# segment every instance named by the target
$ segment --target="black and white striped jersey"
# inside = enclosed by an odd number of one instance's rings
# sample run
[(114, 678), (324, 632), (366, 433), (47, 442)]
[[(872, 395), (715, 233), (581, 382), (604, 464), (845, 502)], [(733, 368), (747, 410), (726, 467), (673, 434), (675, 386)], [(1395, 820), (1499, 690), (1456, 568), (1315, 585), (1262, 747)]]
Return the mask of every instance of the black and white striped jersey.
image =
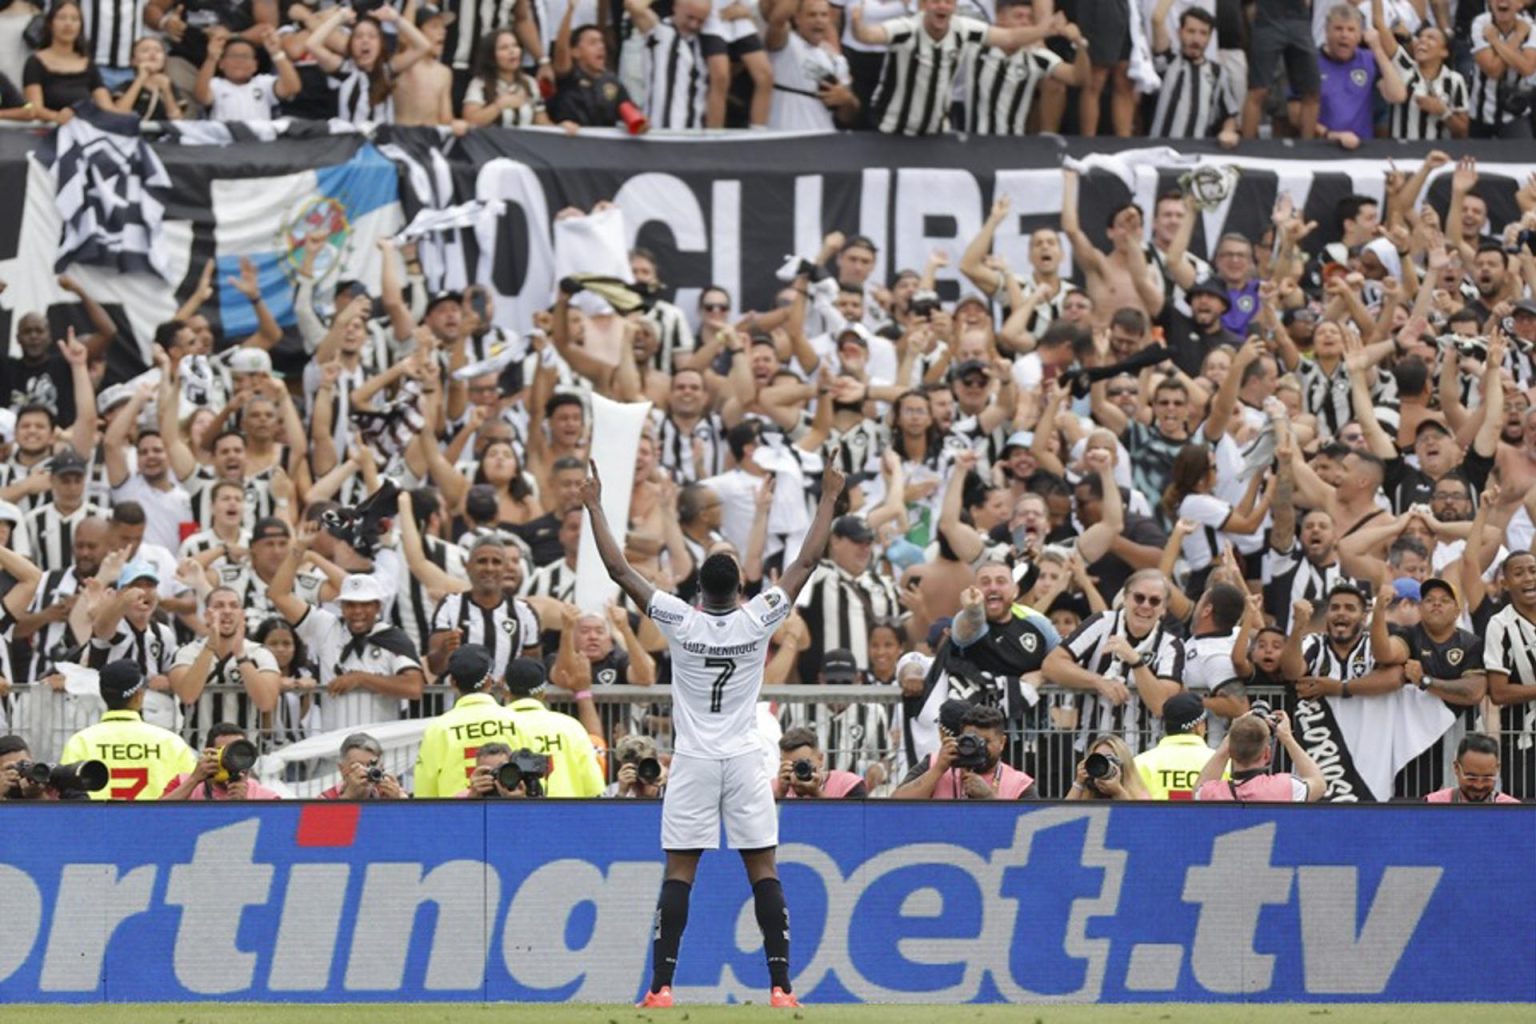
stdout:
[(1265, 611), (1282, 631), (1290, 632), (1292, 628), (1291, 615), (1295, 603), (1305, 600), (1319, 608), (1332, 587), (1341, 582), (1356, 582), (1344, 572), (1336, 557), (1331, 564), (1319, 566), (1307, 559), (1299, 541), (1295, 541), (1288, 552), (1281, 552), (1266, 546), (1262, 563), (1262, 582)]
[(48, 502), (27, 513), (24, 526), (33, 562), (45, 572), (70, 565), (73, 561), (73, 531), (86, 518), (107, 518), (108, 513), (88, 501), (69, 514), (61, 514), (55, 504)]
[(565, 559), (561, 558), (542, 566), (530, 573), (524, 585), (523, 595), (531, 597), (546, 597), (565, 602), (573, 601), (576, 582), (576, 569), (566, 563)]
[(677, 355), (692, 352), (696, 346), (695, 336), (686, 316), (678, 306), (664, 300), (658, 300), (645, 315), (657, 328), (659, 342), (657, 350), (650, 363), (651, 368), (670, 375), (674, 368), (674, 360)]
[[(197, 701), (187, 707), (183, 733), (196, 748), (200, 746), (200, 738), (204, 730), (217, 723), (228, 722), (236, 724), (252, 735), (264, 731), (260, 712), (252, 703), (244, 687), (244, 672), (251, 670), (279, 672), (277, 660), (267, 648), (250, 640), (245, 640), (241, 659), (215, 657), (207, 677), (204, 692)], [(197, 660), (207, 645), (207, 638), (200, 638), (177, 649), (171, 667), (189, 667)], [(240, 664), (248, 658), (250, 664)]]
[(989, 47), (972, 49), (968, 63), (968, 86), (966, 106), (966, 130), (973, 134), (998, 135), (1023, 135), (1039, 87), (1063, 61), (1046, 47), (1025, 48), (1010, 54), (999, 48)]
[(81, 0), (85, 36), (88, 41), (89, 55), (97, 66), (127, 70), (133, 67), (132, 50), (135, 41), (142, 35), (147, 33), (143, 20), (145, 0)]
[[(728, 446), (726, 442), (727, 427), (718, 413), (707, 413), (691, 426), (685, 429), (660, 410), (655, 410), (652, 416), (660, 463), (678, 484), (694, 483), (723, 473), (727, 466)], [(695, 445), (702, 451), (702, 468), (695, 462)]]
[[(1484, 666), (1487, 672), (1507, 675), (1510, 683), (1523, 686), (1536, 685), (1536, 623), (1523, 616), (1512, 603), (1493, 616), (1488, 626), (1484, 642)], [(1536, 700), (1502, 706), (1500, 713), (1501, 728), (1507, 735), (1536, 733)]]
[[(399, 577), (399, 597), (394, 608), (394, 616), (397, 623), (411, 638), (419, 650), (426, 651), (436, 605), (423, 583), (411, 573), (404, 558), (401, 558)], [(467, 579), (467, 550), (434, 536), (423, 536), (424, 555), (430, 562), (454, 578)]]
[(678, 31), (670, 18), (659, 20), (644, 37), (645, 71), (647, 83), (646, 113), (652, 127), (664, 129), (701, 129), (705, 127), (706, 103), (709, 86), (708, 58), (713, 55), (724, 55), (725, 41), (699, 33), (685, 35)]
[(1223, 66), (1209, 59), (1193, 63), (1180, 54), (1158, 58), (1162, 82), (1149, 132), (1152, 137), (1187, 139), (1202, 139), (1214, 136), (1227, 119), (1237, 113), (1229, 108), (1228, 99), (1230, 94)]
[[(1473, 60), (1469, 107), (1471, 120), (1492, 128), (1526, 115), (1518, 115), (1509, 108), (1509, 102), (1520, 87), (1522, 80), (1518, 71), (1512, 67), (1496, 78), (1488, 76), (1475, 62), (1477, 54), (1492, 47), (1485, 37), (1485, 32), (1492, 24), (1492, 15), (1484, 12), (1472, 22), (1470, 37)], [(1517, 45), (1523, 50), (1536, 49), (1536, 30), (1526, 32), (1524, 40)], [(1512, 40), (1521, 27), (1518, 22), (1509, 33), (1499, 33), (1506, 43), (1513, 45)]]
[(466, 592), (445, 596), (436, 609), (432, 622), (432, 633), (459, 630), (462, 643), (484, 645), (490, 653), (493, 662), (492, 675), (499, 679), (504, 678), (508, 663), (529, 647), (536, 647), (539, 643), (539, 626), (537, 618), (527, 604), (516, 597), (506, 596), (489, 608), (480, 605)]
[(1354, 642), (1343, 652), (1338, 651), (1325, 634), (1319, 633), (1312, 634), (1303, 639), (1302, 652), (1304, 663), (1304, 675), (1320, 677), (1343, 681), (1358, 679), (1370, 673), (1376, 667), (1368, 633), (1363, 630)]
[[(1453, 114), (1470, 112), (1470, 96), (1466, 80), (1448, 64), (1443, 64), (1433, 79), (1427, 76), (1405, 47), (1400, 46), (1394, 54), (1393, 62), (1403, 79), (1408, 92), (1408, 101), (1390, 106), (1390, 137), (1398, 140), (1421, 141), (1438, 140), (1447, 136), (1446, 121)], [(1443, 114), (1431, 114), (1421, 108), (1416, 99), (1424, 96), (1434, 97), (1444, 102), (1447, 109)]]
[(920, 135), (940, 133), (947, 130), (953, 88), (957, 75), (968, 52), (985, 44), (990, 27), (981, 21), (962, 17), (951, 17), (948, 31), (937, 41), (924, 29), (922, 14), (889, 20), (883, 24), (888, 34), (887, 50), (873, 105), (873, 117), (879, 131), (889, 134)]
[(827, 651), (840, 648), (848, 650), (861, 668), (868, 668), (868, 636), (875, 619), (870, 597), (858, 578), (848, 573), (829, 560), (824, 560), (813, 572), (797, 600), (797, 607), (809, 630), (811, 639), (809, 647), (799, 658), (801, 683), (814, 683), (822, 656)]
[(1129, 699), (1119, 706), (1093, 692), (1076, 696), (1079, 727), (1075, 748), (1083, 751), (1094, 737), (1108, 733), (1121, 737), (1134, 752), (1149, 749), (1162, 735), (1161, 721), (1141, 700), (1135, 689), (1134, 673), (1110, 653), (1107, 640), (1116, 635), (1123, 636), (1139, 654), (1151, 658), (1150, 668), (1157, 678), (1183, 681), (1185, 650), (1179, 638), (1160, 623), (1146, 636), (1138, 639), (1129, 634), (1123, 609), (1096, 613), (1085, 620), (1063, 644), (1078, 666), (1096, 675), (1123, 683), (1130, 691)]

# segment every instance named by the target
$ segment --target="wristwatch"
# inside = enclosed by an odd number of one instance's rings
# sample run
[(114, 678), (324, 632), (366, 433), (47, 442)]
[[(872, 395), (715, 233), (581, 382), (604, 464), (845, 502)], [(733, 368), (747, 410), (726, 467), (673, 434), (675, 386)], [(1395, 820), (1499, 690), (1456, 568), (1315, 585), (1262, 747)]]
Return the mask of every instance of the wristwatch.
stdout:
[(1352, 697), (1349, 688), (1349, 680), (1342, 680), (1340, 684), (1340, 696), (1343, 700)]

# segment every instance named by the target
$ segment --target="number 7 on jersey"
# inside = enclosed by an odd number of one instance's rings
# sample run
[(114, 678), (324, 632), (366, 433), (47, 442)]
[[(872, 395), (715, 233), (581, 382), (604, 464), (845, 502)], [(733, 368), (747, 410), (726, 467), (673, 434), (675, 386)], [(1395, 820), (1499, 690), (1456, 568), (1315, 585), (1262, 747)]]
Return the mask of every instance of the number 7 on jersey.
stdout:
[(734, 672), (736, 665), (734, 660), (726, 658), (706, 658), (703, 663), (707, 669), (717, 670), (718, 674), (711, 686), (710, 713), (720, 713), (722, 706), (724, 689)]

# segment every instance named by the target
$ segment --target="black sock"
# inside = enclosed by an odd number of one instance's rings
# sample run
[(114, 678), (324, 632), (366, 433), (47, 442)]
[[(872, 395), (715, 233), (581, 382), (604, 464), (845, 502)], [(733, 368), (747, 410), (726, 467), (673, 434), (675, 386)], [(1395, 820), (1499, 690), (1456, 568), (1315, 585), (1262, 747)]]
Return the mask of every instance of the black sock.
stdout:
[(755, 883), (753, 889), (756, 917), (762, 934), (772, 986), (791, 992), (789, 973), (789, 920), (787, 907), (780, 881), (776, 878), (764, 878)]
[(672, 984), (681, 938), (687, 922), (691, 889), (690, 883), (674, 879), (664, 881), (658, 900), (653, 938), (653, 975), (650, 991), (654, 993)]

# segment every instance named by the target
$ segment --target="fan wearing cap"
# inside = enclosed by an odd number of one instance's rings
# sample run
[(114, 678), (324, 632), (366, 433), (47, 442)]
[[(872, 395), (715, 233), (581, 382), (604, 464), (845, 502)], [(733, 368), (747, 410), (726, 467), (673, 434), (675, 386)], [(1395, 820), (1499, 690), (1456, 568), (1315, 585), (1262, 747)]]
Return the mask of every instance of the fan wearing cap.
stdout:
[(72, 557), (71, 540), (73, 532), (84, 519), (105, 517), (105, 511), (86, 500), (86, 460), (70, 448), (53, 456), (49, 463), (52, 480), (50, 499), (27, 514), (25, 529), (33, 559), (42, 570), (48, 571), (66, 566)]
[(1458, 626), (1462, 608), (1456, 588), (1445, 578), (1433, 577), (1418, 583), (1419, 622), (1411, 627), (1389, 627), (1383, 617), (1372, 616), (1372, 647), (1379, 665), (1402, 665), (1406, 683), (1441, 699), (1457, 717), (1457, 722), (1438, 742), (1399, 772), (1399, 783), (1411, 783), (1414, 792), (1440, 788), (1445, 782), (1445, 767), (1462, 736), (1476, 727), (1476, 717), (1487, 690), (1483, 638)]
[(418, 798), (453, 797), (465, 788), (474, 769), (478, 749), (487, 742), (504, 742), (514, 750), (528, 745), (528, 741), (520, 738), (513, 711), (501, 705), (491, 693), (499, 678), (490, 651), (478, 644), (466, 644), (453, 650), (446, 660), (446, 674), (458, 695), (453, 707), (431, 721), (423, 734), (413, 774), (415, 794)]
[[(263, 645), (246, 638), (247, 621), (240, 597), (232, 588), (220, 586), (210, 591), (206, 597), (204, 618), (207, 634), (177, 649), (168, 674), (173, 690), (192, 706), (187, 725), (193, 731), (212, 722), (233, 722), (245, 728), (258, 728), (262, 717), (277, 710), (280, 696), (280, 670), (276, 657)], [(209, 693), (209, 683), (217, 688)]]
[(823, 653), (836, 648), (850, 650), (857, 665), (868, 665), (868, 638), (871, 627), (878, 621), (898, 617), (902, 607), (888, 579), (876, 573), (873, 555), (874, 533), (865, 519), (852, 514), (838, 517), (832, 525), (827, 557), (820, 561), (801, 593), (796, 607), (809, 628), (811, 642), (798, 660), (799, 677), (803, 682), (816, 679)]
[(107, 788), (89, 794), (94, 800), (156, 800), (176, 776), (194, 771), (199, 758), (178, 734), (142, 721), (141, 710), (148, 683), (137, 663), (126, 659), (107, 663), (99, 672), (99, 693), (107, 709), (98, 722), (72, 735), (60, 753), (61, 764), (96, 759), (108, 765), (110, 782)]
[(1173, 306), (1163, 311), (1166, 344), (1176, 365), (1191, 378), (1199, 375), (1206, 356), (1215, 348), (1225, 345), (1237, 350), (1243, 343), (1243, 338), (1235, 334), (1225, 326), (1224, 319), (1232, 309), (1232, 301), (1226, 286), (1218, 280), (1208, 280), (1197, 283), (1186, 291), (1190, 312), (1186, 315)]
[(425, 680), (415, 647), (405, 633), (381, 620), (386, 593), (376, 576), (352, 574), (344, 579), (339, 596), (341, 616), (311, 605), (294, 593), (294, 579), (305, 556), (320, 530), (319, 523), (307, 519), (268, 589), (268, 597), (312, 652), (319, 666), (319, 684), (326, 692), (322, 698), (321, 715), (325, 730), (336, 730), (395, 720), (399, 717), (400, 701), (421, 699)]
[(977, 358), (965, 358), (952, 365), (950, 379), (956, 407), (955, 414), (945, 441), (946, 447), (976, 449), (987, 467), (997, 458), (1006, 439), (1007, 428), (1014, 415), (1017, 391), (1012, 365), (1000, 358), (993, 363)]
[(168, 783), (160, 799), (166, 801), (186, 801), (271, 800), (280, 799), (282, 795), (250, 778), (249, 769), (234, 766), (252, 758), (257, 751), (240, 726), (229, 722), (217, 722), (208, 729), (206, 744), (196, 765), (190, 772), (179, 774)]
[(1169, 698), (1163, 705), (1162, 720), (1165, 734), (1155, 747), (1136, 756), (1135, 766), (1152, 799), (1182, 801), (1192, 800), (1202, 771), (1211, 758), (1212, 751), (1206, 740), (1208, 713), (1199, 695), (1191, 692), (1181, 692)]
[(154, 618), (158, 603), (159, 574), (148, 562), (122, 563), (121, 555), (113, 552), (103, 564), (103, 570), (109, 573), (116, 565), (121, 565), (113, 590), (97, 606), (89, 648), (89, 666), (97, 668), (126, 658), (136, 664), (145, 678), (146, 691), (142, 709), (144, 719), (152, 724), (179, 731), (182, 723), (182, 706), (195, 701), (201, 688), (195, 692), (188, 686), (174, 687), (169, 675), (177, 649), (176, 631), (169, 625)]

